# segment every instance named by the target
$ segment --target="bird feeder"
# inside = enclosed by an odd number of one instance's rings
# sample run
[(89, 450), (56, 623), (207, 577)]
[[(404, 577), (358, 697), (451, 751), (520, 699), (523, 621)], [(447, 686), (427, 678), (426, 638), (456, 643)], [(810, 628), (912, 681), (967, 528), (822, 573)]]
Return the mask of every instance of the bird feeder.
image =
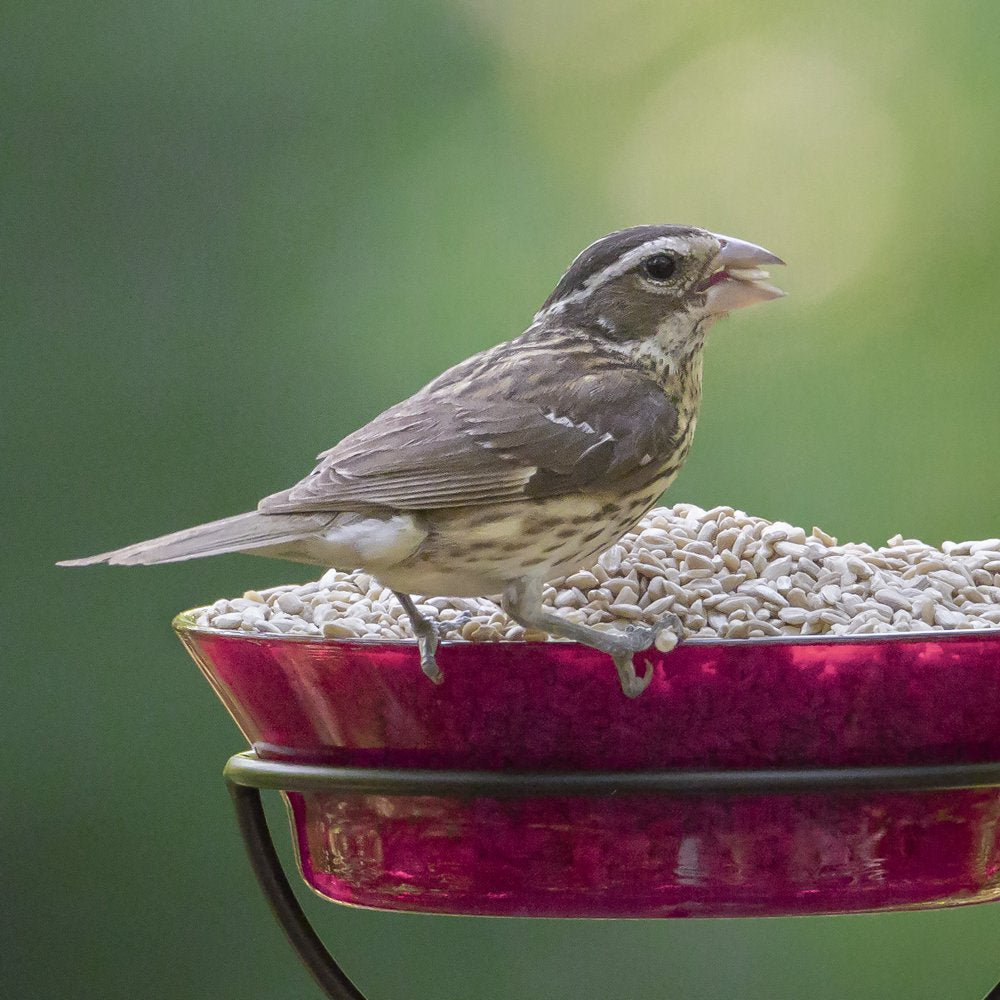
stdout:
[(606, 655), (571, 643), (443, 643), (438, 655), (445, 682), (434, 686), (421, 674), (413, 642), (385, 643), (242, 634), (203, 628), (188, 612), (175, 619), (176, 631), (252, 747), (230, 759), (225, 771), (255, 873), (299, 955), (330, 998), (362, 998), (311, 930), (276, 856), (261, 804), (260, 789), (280, 790), (288, 802), (299, 870), (308, 886), (329, 900), (374, 908), (442, 914), (623, 918), (742, 917), (868, 912), (952, 906), (1000, 899), (1000, 631), (981, 630), (889, 635), (689, 641), (668, 655), (650, 651), (654, 678), (640, 698), (625, 699)]

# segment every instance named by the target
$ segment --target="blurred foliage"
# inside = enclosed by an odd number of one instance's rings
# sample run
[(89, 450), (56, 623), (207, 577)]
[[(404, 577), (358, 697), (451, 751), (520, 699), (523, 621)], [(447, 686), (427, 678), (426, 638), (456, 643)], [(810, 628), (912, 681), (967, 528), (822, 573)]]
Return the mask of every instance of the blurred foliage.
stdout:
[[(646, 221), (689, 222), (759, 242), (787, 258), (787, 300), (735, 317), (712, 333), (699, 437), (671, 498), (723, 504), (877, 543), (897, 532), (931, 541), (998, 534), (998, 285), (990, 271), (1000, 243), (998, 5), (983, 0), (943, 6), (924, 0), (849, 7), (806, 0), (721, 0), (700, 4), (476, 0), (470, 3), (47, 3), (7, 1), (3, 18), (3, 414), (7, 501), (3, 698), (8, 783), (1, 820), (5, 858), (4, 995), (23, 997), (315, 997), (267, 912), (242, 854), (219, 771), (241, 740), (166, 627), (175, 610), (250, 587), (309, 577), (308, 569), (235, 557), (136, 571), (54, 569), (53, 560), (100, 550), (240, 510), (304, 474), (315, 454), (458, 359), (521, 330), (576, 251), (607, 230)], [(676, 998), (977, 998), (999, 977), (1000, 910), (984, 907), (934, 913), (763, 921), (596, 923), (465, 920), (360, 912), (307, 901), (323, 933), (371, 998)]]

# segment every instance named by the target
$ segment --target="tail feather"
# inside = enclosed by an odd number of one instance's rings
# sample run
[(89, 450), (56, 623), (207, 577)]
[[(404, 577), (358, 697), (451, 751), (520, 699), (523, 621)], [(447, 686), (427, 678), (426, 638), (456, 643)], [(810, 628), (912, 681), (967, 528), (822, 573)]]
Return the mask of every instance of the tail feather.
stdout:
[(246, 551), (294, 542), (315, 533), (330, 522), (332, 515), (286, 514), (264, 514), (252, 511), (189, 528), (98, 555), (59, 562), (59, 566), (83, 566), (104, 563), (115, 565), (148, 565), (174, 562), (232, 552)]

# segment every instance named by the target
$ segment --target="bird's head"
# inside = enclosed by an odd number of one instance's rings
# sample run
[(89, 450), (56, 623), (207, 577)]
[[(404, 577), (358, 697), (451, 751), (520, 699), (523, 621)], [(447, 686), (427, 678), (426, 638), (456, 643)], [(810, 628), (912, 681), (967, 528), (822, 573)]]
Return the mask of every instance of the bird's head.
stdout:
[(575, 259), (537, 315), (536, 322), (549, 320), (592, 328), (598, 335), (617, 342), (649, 340), (655, 336), (666, 347), (687, 341), (695, 331), (703, 332), (714, 318), (741, 307), (783, 296), (783, 292), (766, 283), (768, 275), (763, 266), (784, 263), (777, 256), (754, 244), (691, 227), (660, 225), (635, 227), (612, 233), (591, 244)]

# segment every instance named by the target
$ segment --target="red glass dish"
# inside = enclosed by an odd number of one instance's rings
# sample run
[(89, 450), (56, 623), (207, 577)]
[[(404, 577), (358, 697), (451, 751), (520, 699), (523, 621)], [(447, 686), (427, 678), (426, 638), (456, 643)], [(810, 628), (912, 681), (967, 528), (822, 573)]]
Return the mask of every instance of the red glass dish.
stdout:
[[(640, 698), (626, 699), (607, 656), (570, 643), (443, 643), (438, 655), (446, 680), (434, 686), (420, 673), (415, 644), (250, 636), (196, 628), (189, 614), (174, 623), (182, 639), (260, 758), (363, 767), (587, 771), (663, 769), (754, 769), (943, 764), (1000, 761), (1000, 630), (872, 637), (691, 641), (666, 655), (651, 651), (654, 679)], [(822, 913), (951, 905), (1000, 898), (1000, 789), (946, 791), (594, 796), (466, 798), (315, 792), (287, 792), (303, 878), (319, 893), (338, 901), (373, 907), (461, 914), (583, 916), (729, 916)]]

